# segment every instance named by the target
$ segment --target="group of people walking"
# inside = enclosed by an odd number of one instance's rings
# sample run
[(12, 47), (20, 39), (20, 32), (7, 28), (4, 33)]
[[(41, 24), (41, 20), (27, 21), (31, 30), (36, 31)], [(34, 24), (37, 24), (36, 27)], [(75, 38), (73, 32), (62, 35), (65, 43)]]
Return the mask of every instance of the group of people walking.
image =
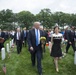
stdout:
[[(50, 55), (55, 59), (53, 60), (56, 68), (56, 71), (59, 72), (58, 64), (58, 60), (61, 59), (62, 55), (63, 56), (62, 52), (61, 48), (62, 50), (61, 46), (62, 42), (67, 40), (67, 44), (65, 53), (68, 53), (68, 48), (69, 50), (70, 44), (73, 48), (74, 52), (76, 51), (75, 41), (76, 37), (76, 32), (74, 26), (71, 26), (71, 27), (70, 31), (67, 26), (65, 30), (64, 29), (64, 34), (60, 33), (60, 31), (59, 26), (55, 26), (53, 32), (52, 36), (51, 37), (51, 42), (50, 51)], [(43, 36), (47, 38), (45, 31), (41, 30), (40, 29), (40, 23), (39, 22), (35, 22), (34, 24), (34, 28), (29, 31), (28, 38), (28, 42), (29, 50), (31, 54), (31, 57), (32, 65), (35, 66), (35, 61), (36, 59), (35, 58), (37, 57), (37, 66), (39, 74), (40, 75), (42, 75), (42, 71), (41, 60), (42, 56), (41, 58), (42, 54), (42, 49), (41, 44), (39, 38)]]
[[(66, 28), (63, 32), (63, 35), (60, 31), (59, 26), (55, 26), (53, 30), (50, 35), (52, 36), (50, 37), (49, 38), (48, 32), (44, 31), (42, 26), (41, 26), (40, 22), (34, 22), (33, 27), (28, 31), (26, 30), (26, 26), (23, 30), (22, 32), (20, 29), (21, 28), (17, 28), (16, 32), (15, 33), (13, 39), (14, 37), (14, 42), (16, 42), (17, 48), (17, 53), (20, 54), (22, 49), (22, 45), (26, 46), (25, 47), (27, 46), (26, 41), (28, 44), (28, 49), (31, 55), (31, 60), (33, 68), (36, 64), (36, 57), (37, 59), (37, 67), (39, 75), (42, 75), (42, 66), (41, 62), (43, 55), (42, 44), (40, 40), (40, 37), (45, 37), (46, 39), (47, 44), (49, 42), (51, 42), (50, 49), (50, 56), (51, 56), (55, 59), (53, 59), (55, 66), (57, 72), (59, 72), (58, 64), (58, 60), (61, 59), (61, 58), (63, 55), (61, 46), (62, 42), (62, 41), (66, 41), (67, 40), (66, 50), (65, 52), (67, 55), (69, 47), (72, 46), (75, 53), (76, 49), (75, 43), (76, 39), (76, 30), (74, 26), (71, 26), (71, 27), (70, 31), (67, 26)], [(4, 38), (1, 36), (0, 36), (0, 37)], [(45, 47), (44, 50), (45, 52)], [(44, 46), (46, 46), (45, 44)]]

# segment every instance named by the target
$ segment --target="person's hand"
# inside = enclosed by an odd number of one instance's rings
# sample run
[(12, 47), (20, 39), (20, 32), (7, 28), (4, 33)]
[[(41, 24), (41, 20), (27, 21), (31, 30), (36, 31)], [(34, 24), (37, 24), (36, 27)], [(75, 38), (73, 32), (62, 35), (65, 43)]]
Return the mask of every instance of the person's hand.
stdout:
[(2, 38), (3, 40), (5, 39), (3, 38)]
[(34, 50), (33, 47), (30, 47), (30, 50), (33, 51)]
[(69, 44), (72, 44), (70, 41)]
[(65, 42), (68, 42), (68, 40), (65, 40)]
[(23, 42), (24, 44), (24, 41)]
[(2, 39), (5, 41), (5, 39), (3, 37)]

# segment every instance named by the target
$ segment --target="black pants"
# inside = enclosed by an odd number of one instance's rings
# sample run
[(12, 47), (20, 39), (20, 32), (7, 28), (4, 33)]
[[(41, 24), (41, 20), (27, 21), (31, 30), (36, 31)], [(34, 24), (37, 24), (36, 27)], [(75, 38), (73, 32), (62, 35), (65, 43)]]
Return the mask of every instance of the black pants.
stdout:
[(42, 60), (44, 56), (43, 57), (43, 52), (44, 54), (46, 52), (45, 48), (45, 44), (44, 47), (42, 50)]
[(42, 52), (39, 48), (38, 46), (37, 49), (38, 50), (34, 50), (36, 51), (31, 53), (31, 57), (32, 65), (35, 66), (36, 62), (36, 57), (37, 59), (37, 64), (38, 72), (41, 73), (42, 73), (42, 69), (41, 62), (42, 56)]
[(4, 46), (4, 43), (0, 43), (0, 52), (1, 50)]
[(23, 46), (26, 46), (27, 38), (25, 36)]
[(22, 49), (22, 41), (21, 40), (17, 40), (16, 42), (17, 48), (17, 52), (19, 55)]
[(51, 41), (51, 37), (48, 37), (48, 42)]
[(75, 48), (75, 42), (72, 42), (72, 44), (68, 44), (70, 43), (68, 42), (67, 41), (66, 52), (67, 54), (68, 52), (68, 48), (69, 50), (70, 45), (72, 46), (74, 53), (76, 51)]

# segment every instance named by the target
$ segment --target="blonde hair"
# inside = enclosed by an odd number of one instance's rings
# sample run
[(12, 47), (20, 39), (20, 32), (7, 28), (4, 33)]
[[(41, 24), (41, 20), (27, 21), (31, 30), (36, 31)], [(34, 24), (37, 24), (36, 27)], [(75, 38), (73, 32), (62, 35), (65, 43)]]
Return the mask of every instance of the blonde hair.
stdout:
[(34, 22), (34, 25), (39, 24), (40, 25), (42, 23), (38, 22)]

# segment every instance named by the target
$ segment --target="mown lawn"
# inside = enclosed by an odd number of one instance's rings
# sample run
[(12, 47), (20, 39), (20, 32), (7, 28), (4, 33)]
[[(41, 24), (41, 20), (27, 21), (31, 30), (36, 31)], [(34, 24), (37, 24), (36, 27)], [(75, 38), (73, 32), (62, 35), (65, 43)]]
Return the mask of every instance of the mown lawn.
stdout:
[[(8, 58), (8, 54), (6, 51), (6, 58), (3, 62), (1, 59), (1, 52), (0, 55), (0, 75), (4, 75), (3, 71), (2, 70), (3, 65), (5, 62), (7, 70), (7, 71), (6, 75), (38, 75), (37, 68), (36, 67), (32, 67), (30, 57), (30, 53), (28, 52), (28, 48), (23, 47), (22, 51), (20, 55), (18, 55), (16, 49), (11, 48), (13, 49), (11, 49), (10, 58)], [(46, 48), (46, 53), (44, 53), (44, 59), (42, 60), (43, 74), (44, 75), (76, 75), (76, 65), (74, 65), (74, 56), (73, 51), (70, 47), (69, 53), (63, 58), (59, 61), (59, 68), (60, 72), (58, 74), (55, 70), (55, 67), (54, 66), (52, 57), (50, 57), (49, 51), (47, 47)]]

